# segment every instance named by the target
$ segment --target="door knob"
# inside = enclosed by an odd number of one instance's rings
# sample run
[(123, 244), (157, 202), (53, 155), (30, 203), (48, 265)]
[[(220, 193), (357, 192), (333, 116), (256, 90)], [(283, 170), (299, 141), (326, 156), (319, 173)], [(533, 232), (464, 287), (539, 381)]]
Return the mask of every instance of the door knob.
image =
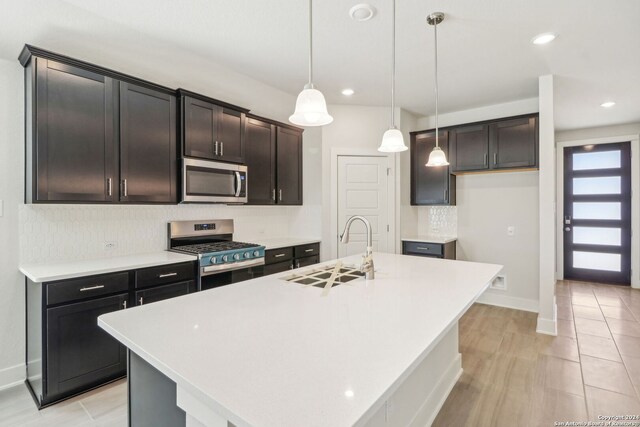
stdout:
[(568, 232), (571, 230), (570, 227), (565, 227), (565, 231)]

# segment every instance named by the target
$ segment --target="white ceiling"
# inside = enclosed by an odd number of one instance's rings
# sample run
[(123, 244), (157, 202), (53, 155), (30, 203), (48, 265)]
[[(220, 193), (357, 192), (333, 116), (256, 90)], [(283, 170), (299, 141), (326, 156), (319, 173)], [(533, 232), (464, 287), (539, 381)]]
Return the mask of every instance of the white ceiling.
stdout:
[[(443, 113), (537, 96), (537, 77), (549, 73), (556, 75), (556, 124), (558, 129), (570, 129), (640, 121), (640, 0), (526, 0), (397, 0), (397, 105), (421, 115), (433, 114), (433, 30), (424, 21), (429, 12), (442, 11), (448, 16), (439, 29), (440, 98)], [(116, 47), (143, 55), (146, 45), (162, 50), (168, 59), (175, 50), (190, 51), (294, 95), (303, 87), (307, 74), (307, 0), (63, 0), (0, 0), (3, 19), (0, 28), (0, 56), (13, 60), (25, 42), (46, 47), (51, 39), (73, 39), (75, 44), (86, 42), (104, 49)], [(388, 106), (390, 85), (390, 0), (369, 0), (379, 11), (372, 20), (362, 23), (352, 21), (347, 14), (351, 6), (364, 0), (317, 0), (314, 5), (315, 83), (331, 103)], [(530, 44), (532, 36), (544, 32), (559, 33), (557, 40), (545, 47)], [(344, 87), (352, 87), (357, 93), (349, 99), (339, 94)], [(602, 109), (599, 104), (610, 99), (618, 103), (611, 109)], [(124, 29), (129, 37), (123, 41)]]

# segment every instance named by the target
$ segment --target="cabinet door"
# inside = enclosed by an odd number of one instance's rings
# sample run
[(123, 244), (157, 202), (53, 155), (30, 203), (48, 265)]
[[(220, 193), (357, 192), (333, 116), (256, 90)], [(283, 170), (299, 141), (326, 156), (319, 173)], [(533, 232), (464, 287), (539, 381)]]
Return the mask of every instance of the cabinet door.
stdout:
[(488, 125), (484, 124), (480, 125), (460, 127), (449, 131), (450, 145), (449, 153), (450, 153), (451, 172), (484, 170), (489, 168), (489, 134)]
[(222, 107), (219, 110), (218, 134), (217, 138), (219, 143), (219, 159), (225, 161), (230, 162), (243, 163), (245, 155), (244, 144), (244, 125), (245, 117), (244, 113), (228, 108)]
[[(431, 132), (412, 135), (411, 148), (411, 205), (451, 205), (455, 204), (455, 177), (450, 174), (449, 167), (429, 167), (425, 166), (428, 160), (429, 155), (435, 146), (435, 132)], [(439, 141), (439, 145), (448, 157), (448, 131), (440, 131)]]
[(537, 120), (535, 117), (525, 117), (497, 122), (490, 125), (489, 135), (491, 147), (491, 169), (527, 167), (534, 167), (537, 163), (537, 134), (536, 136)]
[(288, 260), (290, 261), (286, 261), (272, 264), (264, 265), (263, 270), (263, 275), (265, 276), (278, 273), (284, 272), (292, 269), (294, 264), (292, 260)]
[(189, 97), (184, 97), (183, 101), (184, 117), (184, 150), (184, 155), (188, 157), (194, 157), (210, 159), (216, 159), (219, 148), (216, 143), (218, 131), (218, 123), (219, 107), (213, 104), (200, 100)]
[(121, 135), (120, 147), (121, 169), (121, 201), (151, 203), (177, 203), (176, 182), (177, 178), (176, 165), (176, 96), (126, 83), (121, 83), (120, 121)]
[(99, 315), (124, 309), (128, 294), (122, 294), (46, 309), (46, 377), (45, 394), (49, 400), (84, 390), (126, 374), (126, 352), (124, 346), (97, 325), (97, 319)]
[(135, 304), (140, 305), (147, 304), (184, 295), (188, 294), (194, 283), (193, 281), (186, 281), (172, 284), (159, 286), (136, 292), (135, 297)]
[(277, 132), (276, 152), (277, 200), (277, 204), (290, 205), (303, 205), (302, 172), (302, 132), (291, 129), (278, 127)]
[(246, 122), (245, 141), (245, 159), (248, 170), (248, 204), (261, 205), (270, 205), (276, 203), (275, 165), (276, 143), (275, 145), (276, 132), (275, 125), (251, 118), (247, 118)]
[(33, 138), (34, 148), (34, 201), (61, 202), (106, 202), (114, 200), (115, 168), (114, 110), (117, 95), (114, 91), (114, 81), (110, 78), (75, 67), (49, 60), (36, 58), (36, 134)]
[(308, 266), (316, 264), (320, 262), (319, 257), (319, 255), (312, 255), (314, 256), (305, 257), (296, 259), (294, 264), (295, 268), (299, 268)]

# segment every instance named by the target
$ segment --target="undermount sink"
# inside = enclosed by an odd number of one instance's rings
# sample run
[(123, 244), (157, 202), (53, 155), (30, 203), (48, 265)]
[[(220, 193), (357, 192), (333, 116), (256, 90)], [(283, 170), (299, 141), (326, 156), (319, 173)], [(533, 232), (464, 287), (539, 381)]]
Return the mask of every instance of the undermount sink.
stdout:
[[(324, 288), (328, 280), (334, 272), (336, 264), (307, 270), (281, 277), (281, 279), (290, 282)], [(364, 277), (365, 273), (360, 272), (358, 268), (354, 266), (345, 265), (340, 268), (335, 277), (332, 286), (336, 286), (360, 278)]]

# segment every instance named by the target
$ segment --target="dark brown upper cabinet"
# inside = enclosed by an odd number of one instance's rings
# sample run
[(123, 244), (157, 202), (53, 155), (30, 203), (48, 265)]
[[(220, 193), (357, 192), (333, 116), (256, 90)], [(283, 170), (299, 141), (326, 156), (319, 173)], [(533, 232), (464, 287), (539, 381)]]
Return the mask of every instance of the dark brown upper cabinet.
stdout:
[(236, 163), (245, 163), (244, 135), (245, 129), (244, 124), (248, 110), (238, 107), (188, 91), (181, 88), (178, 92), (181, 99), (182, 133), (183, 156), (201, 158)]
[(302, 138), (302, 129), (255, 116), (249, 116), (247, 119), (245, 136), (246, 144), (246, 163), (248, 167), (248, 192), (249, 204), (260, 205), (303, 205), (302, 157), (303, 153)]
[(450, 156), (449, 160), (452, 172), (484, 170), (489, 168), (489, 126), (486, 124), (478, 124), (480, 125), (465, 126), (454, 128), (449, 131), (450, 141)]
[(537, 117), (524, 117), (508, 120), (499, 121), (490, 124), (489, 129), (489, 137), (491, 152), (491, 169), (526, 168), (536, 167), (537, 163), (538, 140), (537, 133)]
[(529, 115), (488, 121), (466, 125), (448, 127), (450, 135), (451, 171), (455, 174), (496, 170), (521, 169), (536, 168), (538, 163), (537, 157), (538, 147), (538, 114)]
[(117, 108), (117, 83), (111, 78), (87, 70), (44, 58), (35, 58), (30, 64), (26, 77), (27, 127), (27, 184), (26, 188), (27, 202), (109, 202), (114, 200), (114, 186), (117, 182), (115, 157), (116, 133), (114, 126), (115, 112)]
[(87, 63), (27, 45), (18, 59), (25, 68), (26, 122), (26, 174), (25, 201), (29, 203), (177, 203), (176, 98), (173, 90)]
[[(410, 154), (411, 156), (411, 205), (455, 205), (456, 201), (455, 186), (455, 176), (450, 173), (450, 167), (426, 167), (429, 155), (435, 146), (435, 131), (411, 132)], [(448, 157), (449, 155), (449, 132), (441, 130), (439, 134), (439, 145)]]
[(176, 96), (127, 83), (120, 83), (120, 158), (121, 166), (120, 173), (121, 183), (120, 200), (128, 202), (148, 203), (177, 203), (176, 176), (177, 172), (176, 141)]

